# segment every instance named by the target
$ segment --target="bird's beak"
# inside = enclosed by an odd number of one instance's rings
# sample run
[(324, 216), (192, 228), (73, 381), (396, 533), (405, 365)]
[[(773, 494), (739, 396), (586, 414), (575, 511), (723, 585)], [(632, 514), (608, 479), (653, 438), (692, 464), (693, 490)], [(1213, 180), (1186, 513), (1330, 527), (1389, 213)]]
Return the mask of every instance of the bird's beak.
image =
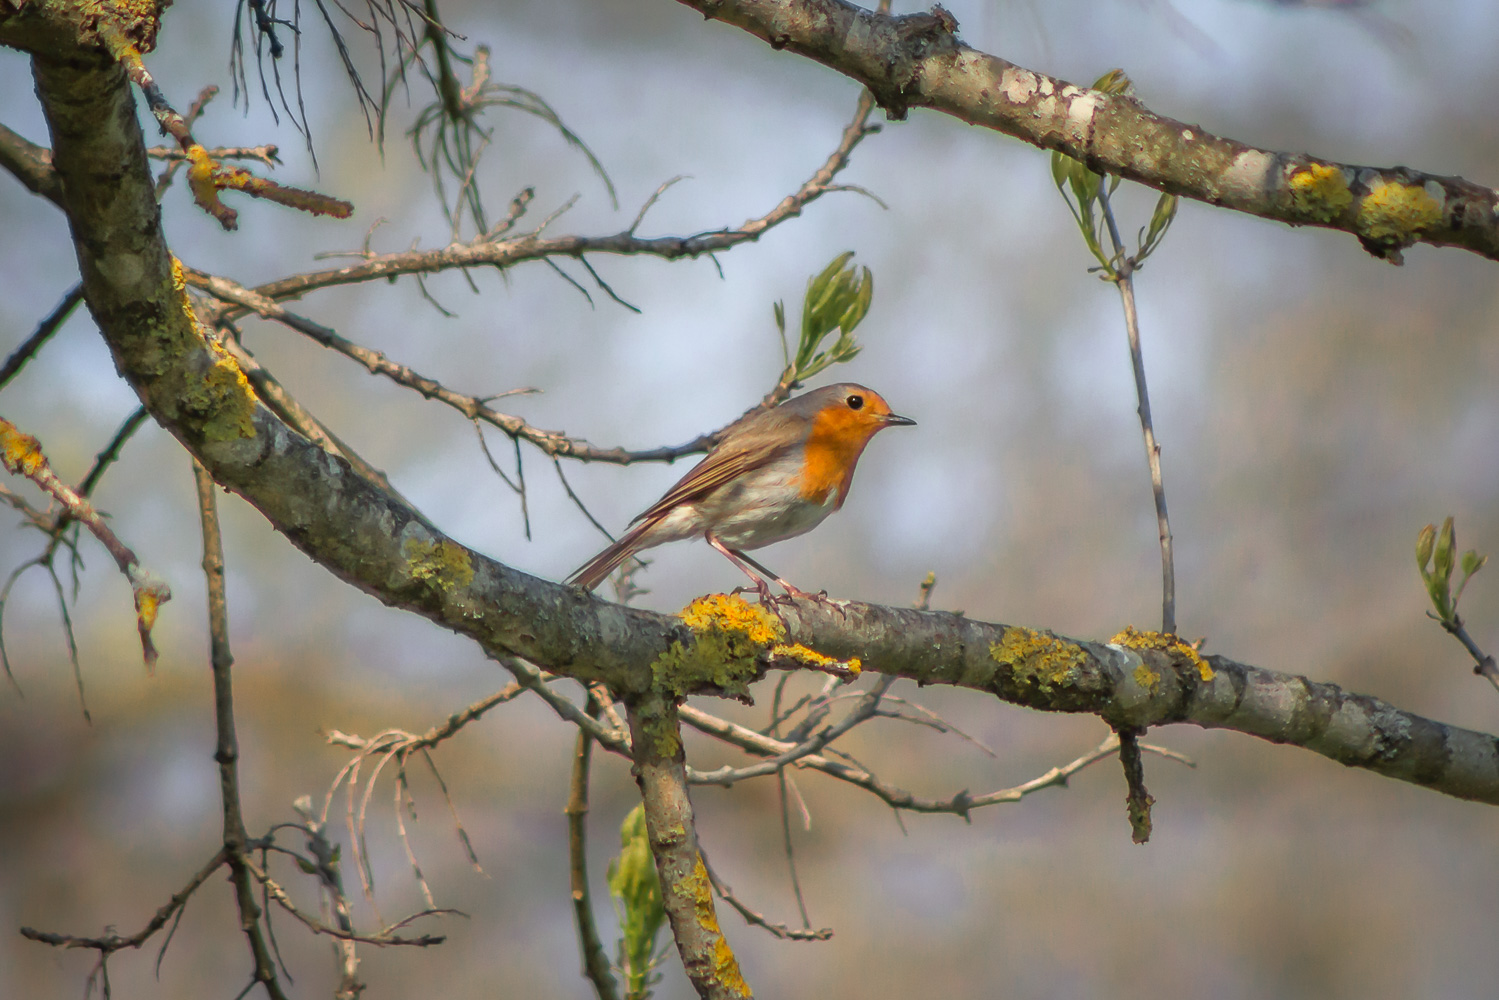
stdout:
[(890, 413), (884, 416), (883, 420), (884, 426), (912, 426), (916, 425), (916, 421), (911, 418)]

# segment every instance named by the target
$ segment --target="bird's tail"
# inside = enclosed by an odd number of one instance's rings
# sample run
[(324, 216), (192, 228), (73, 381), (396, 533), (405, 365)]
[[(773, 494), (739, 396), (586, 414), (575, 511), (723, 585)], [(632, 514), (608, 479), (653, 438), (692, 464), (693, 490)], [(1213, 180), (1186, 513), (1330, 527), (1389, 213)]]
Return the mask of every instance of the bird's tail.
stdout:
[(648, 528), (653, 527), (653, 522), (646, 521), (635, 526), (569, 576), (567, 583), (592, 591), (617, 568), (641, 548), (649, 546), (642, 545), (642, 538)]

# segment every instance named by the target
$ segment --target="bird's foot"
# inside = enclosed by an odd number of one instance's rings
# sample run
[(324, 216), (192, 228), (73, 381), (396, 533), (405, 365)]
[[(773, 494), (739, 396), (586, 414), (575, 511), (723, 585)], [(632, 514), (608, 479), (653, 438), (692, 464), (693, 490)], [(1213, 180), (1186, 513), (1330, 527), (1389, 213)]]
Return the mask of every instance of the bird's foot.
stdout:
[(814, 594), (801, 590), (783, 580), (776, 580), (786, 593), (776, 599), (783, 602), (793, 599), (804, 600), (838, 611), (841, 616), (847, 617), (846, 607), (847, 601), (831, 598), (825, 589)]

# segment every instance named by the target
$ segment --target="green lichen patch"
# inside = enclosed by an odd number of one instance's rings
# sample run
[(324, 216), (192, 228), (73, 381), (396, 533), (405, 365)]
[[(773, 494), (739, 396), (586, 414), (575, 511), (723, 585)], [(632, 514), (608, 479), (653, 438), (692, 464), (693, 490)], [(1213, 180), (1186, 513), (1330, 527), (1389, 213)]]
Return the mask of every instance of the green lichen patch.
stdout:
[(1291, 203), (1297, 213), (1321, 222), (1329, 222), (1336, 218), (1353, 203), (1354, 198), (1342, 169), (1328, 164), (1313, 163), (1294, 171), (1288, 179)]
[(693, 601), (679, 616), (694, 633), (690, 642), (675, 641), (652, 665), (654, 682), (658, 689), (677, 699), (693, 691), (711, 687), (731, 696), (748, 697), (748, 685), (760, 674), (760, 655), (784, 636), (784, 627), (774, 615), (737, 597), (716, 594)]
[(1050, 694), (1054, 688), (1066, 686), (1071, 679), (1071, 671), (1087, 662), (1087, 655), (1079, 646), (1050, 634), (1012, 625), (1006, 629), (1002, 638), (990, 645), (990, 657), (1010, 672), (1019, 687), (1035, 686), (1040, 692)]
[(1413, 242), (1421, 232), (1439, 225), (1442, 218), (1442, 204), (1422, 186), (1375, 179), (1358, 210), (1357, 225), (1360, 235), (1370, 240), (1404, 245)]
[(447, 539), (435, 541), (417, 538), (409, 538), (404, 541), (402, 548), (412, 579), (432, 583), (444, 590), (466, 587), (473, 581), (474, 572), (468, 552), (461, 546)]
[(214, 361), (202, 378), (185, 386), (179, 400), (183, 409), (202, 416), (201, 430), (205, 441), (220, 442), (255, 437), (254, 418), (256, 399), (253, 388), (237, 363), (220, 348), (215, 354)]
[[(1137, 631), (1131, 625), (1109, 640), (1110, 644), (1138, 650), (1145, 649), (1165, 652), (1188, 660), (1197, 669), (1200, 679), (1205, 682), (1213, 680), (1215, 673), (1212, 668), (1200, 654), (1196, 647), (1175, 635), (1149, 631)], [(1142, 664), (1136, 671), (1136, 680), (1152, 691), (1160, 676)], [(1147, 672), (1152, 678), (1149, 683), (1142, 679), (1141, 671)]]

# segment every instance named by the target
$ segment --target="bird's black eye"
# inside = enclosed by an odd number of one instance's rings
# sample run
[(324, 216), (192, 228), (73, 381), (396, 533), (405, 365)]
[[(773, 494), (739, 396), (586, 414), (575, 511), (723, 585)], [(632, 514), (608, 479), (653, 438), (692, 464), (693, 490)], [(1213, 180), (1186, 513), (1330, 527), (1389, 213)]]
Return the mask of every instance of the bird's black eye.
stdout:
[(849, 408), (853, 410), (858, 410), (863, 407), (865, 401), (863, 396), (858, 394), (851, 394), (846, 399), (846, 403)]

